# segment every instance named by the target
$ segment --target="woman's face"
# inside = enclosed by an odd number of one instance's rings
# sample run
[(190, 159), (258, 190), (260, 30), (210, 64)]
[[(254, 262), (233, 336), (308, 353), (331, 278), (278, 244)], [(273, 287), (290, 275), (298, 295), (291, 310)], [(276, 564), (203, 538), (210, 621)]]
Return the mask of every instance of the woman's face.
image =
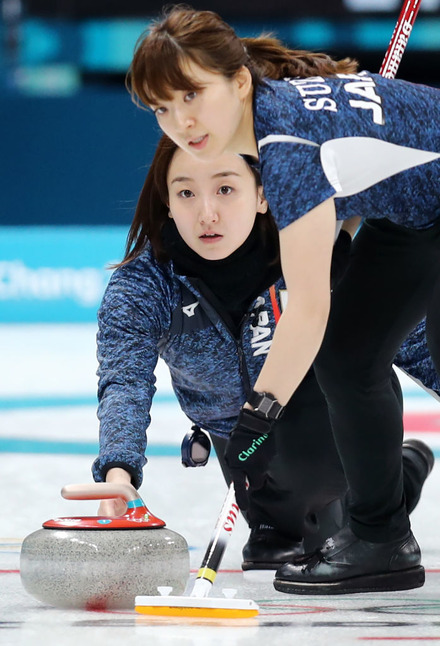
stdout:
[(171, 90), (171, 100), (163, 101), (156, 105), (151, 105), (161, 129), (182, 149), (201, 159), (213, 159), (226, 151), (247, 152), (241, 149), (242, 127), (251, 111), (252, 93), (252, 82), (249, 71), (243, 67), (232, 80), (223, 75), (211, 72), (190, 61), (186, 61), (182, 71), (202, 88), (196, 91)]
[(170, 215), (174, 220), (179, 233), (188, 246), (204, 259), (213, 260), (224, 259), (236, 250), (247, 238), (252, 230), (257, 212), (266, 213), (268, 206), (262, 192), (262, 187), (257, 187), (253, 173), (242, 158), (232, 153), (224, 153), (215, 160), (203, 161), (184, 151), (178, 149), (174, 155), (168, 171), (167, 182)]

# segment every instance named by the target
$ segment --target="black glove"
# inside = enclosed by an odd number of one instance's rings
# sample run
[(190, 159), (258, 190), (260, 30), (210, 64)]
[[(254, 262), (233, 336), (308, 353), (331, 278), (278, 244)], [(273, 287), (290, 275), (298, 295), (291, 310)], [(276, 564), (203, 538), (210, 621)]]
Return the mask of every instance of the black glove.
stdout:
[(331, 288), (333, 291), (343, 277), (348, 267), (349, 263), (352, 239), (349, 233), (345, 230), (341, 230), (334, 244), (331, 263)]
[(237, 422), (229, 437), (224, 454), (226, 464), (229, 468), (234, 485), (235, 493), (238, 506), (243, 510), (247, 509), (249, 504), (246, 483), (246, 477), (251, 488), (256, 489), (261, 488), (265, 482), (269, 465), (276, 452), (275, 434), (272, 430), (274, 420), (265, 417), (251, 410), (241, 409)]

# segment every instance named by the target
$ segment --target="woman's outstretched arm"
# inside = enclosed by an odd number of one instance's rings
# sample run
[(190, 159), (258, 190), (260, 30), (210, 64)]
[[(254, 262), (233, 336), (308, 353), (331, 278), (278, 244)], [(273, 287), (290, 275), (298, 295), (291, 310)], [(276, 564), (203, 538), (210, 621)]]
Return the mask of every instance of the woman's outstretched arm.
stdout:
[(336, 214), (333, 197), (313, 209), (280, 231), (281, 264), (288, 293), (288, 302), (277, 326), (271, 347), (261, 372), (254, 387), (255, 391), (264, 391), (272, 393), (282, 405), (286, 404), (312, 364), (318, 352), (324, 336), (330, 308), (330, 270), (336, 223)]

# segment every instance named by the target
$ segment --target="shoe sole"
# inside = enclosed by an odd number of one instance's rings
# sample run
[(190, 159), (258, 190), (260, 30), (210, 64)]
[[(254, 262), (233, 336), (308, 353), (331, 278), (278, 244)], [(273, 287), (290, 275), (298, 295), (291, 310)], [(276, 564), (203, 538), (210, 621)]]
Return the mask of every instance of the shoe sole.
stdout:
[(311, 583), (290, 581), (275, 578), (273, 584), (275, 589), (281, 592), (293, 594), (304, 594), (327, 595), (358, 593), (405, 590), (417, 588), (423, 586), (425, 581), (425, 571), (422, 565), (414, 568), (390, 573), (362, 576), (331, 582), (322, 583), (322, 582)]

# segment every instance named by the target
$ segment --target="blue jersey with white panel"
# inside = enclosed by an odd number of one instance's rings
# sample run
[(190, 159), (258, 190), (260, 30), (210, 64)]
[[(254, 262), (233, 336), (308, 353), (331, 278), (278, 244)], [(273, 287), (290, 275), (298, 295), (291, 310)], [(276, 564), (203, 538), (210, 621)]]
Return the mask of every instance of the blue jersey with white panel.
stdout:
[(256, 87), (254, 99), (254, 128), (258, 144), (262, 177), (266, 197), (280, 230), (330, 197), (334, 196), (338, 221), (357, 215), (370, 218), (387, 218), (400, 225), (416, 228), (429, 228), (440, 216), (440, 90), (364, 72), (329, 77), (294, 78), (276, 81), (268, 80)]

